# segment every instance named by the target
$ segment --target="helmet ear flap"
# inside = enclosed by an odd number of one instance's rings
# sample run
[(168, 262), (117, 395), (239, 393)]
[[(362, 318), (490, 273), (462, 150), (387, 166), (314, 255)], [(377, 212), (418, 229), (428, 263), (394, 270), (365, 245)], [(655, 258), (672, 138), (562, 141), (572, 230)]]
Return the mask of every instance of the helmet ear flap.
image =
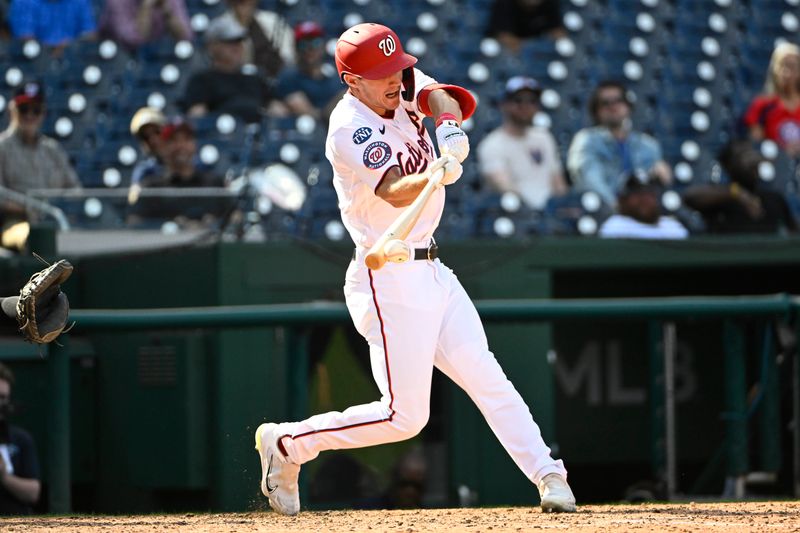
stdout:
[(404, 99), (409, 102), (413, 101), (415, 94), (415, 81), (414, 70), (413, 66), (404, 69), (402, 75), (402, 82), (403, 88), (402, 95)]

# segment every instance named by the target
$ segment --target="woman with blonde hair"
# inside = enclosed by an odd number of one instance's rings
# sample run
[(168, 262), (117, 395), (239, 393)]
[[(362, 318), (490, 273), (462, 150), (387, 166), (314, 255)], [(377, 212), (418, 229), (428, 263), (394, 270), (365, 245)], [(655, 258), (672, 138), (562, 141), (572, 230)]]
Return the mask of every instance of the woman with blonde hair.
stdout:
[(800, 47), (794, 43), (782, 42), (775, 47), (769, 65), (763, 94), (758, 96), (753, 100), (744, 116), (744, 122), (748, 126), (751, 139), (758, 141), (769, 139), (774, 141), (793, 157), (800, 156)]

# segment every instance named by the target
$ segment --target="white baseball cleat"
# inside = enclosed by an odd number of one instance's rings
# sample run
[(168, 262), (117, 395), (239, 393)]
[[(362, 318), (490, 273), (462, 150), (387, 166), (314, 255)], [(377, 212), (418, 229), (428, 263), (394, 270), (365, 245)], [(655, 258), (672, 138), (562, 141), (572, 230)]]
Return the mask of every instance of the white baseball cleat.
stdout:
[(296, 515), (300, 510), (300, 505), (298, 481), (300, 466), (289, 462), (278, 449), (278, 440), (281, 436), (277, 430), (279, 425), (272, 423), (266, 423), (259, 426), (255, 434), (255, 448), (259, 453), (262, 467), (261, 490), (264, 496), (268, 498), (270, 506), (279, 513), (286, 515)]
[(539, 482), (538, 487), (541, 499), (541, 507), (544, 512), (576, 512), (576, 501), (571, 489), (564, 478), (559, 473), (552, 473), (545, 476)]

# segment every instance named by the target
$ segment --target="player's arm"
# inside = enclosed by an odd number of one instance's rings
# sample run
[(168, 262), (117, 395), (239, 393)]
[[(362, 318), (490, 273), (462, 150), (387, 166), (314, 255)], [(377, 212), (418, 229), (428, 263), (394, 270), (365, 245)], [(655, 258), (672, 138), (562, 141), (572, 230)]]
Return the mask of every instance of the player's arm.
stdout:
[(429, 176), (434, 176), (438, 170), (444, 169), (444, 174), (437, 183), (437, 187), (453, 184), (461, 177), (463, 170), (461, 164), (453, 155), (446, 154), (431, 163), (429, 167), (421, 173), (411, 174), (403, 176), (398, 166), (394, 166), (387, 170), (383, 178), (375, 190), (375, 194), (397, 208), (405, 207), (413, 203), (428, 183)]
[(422, 113), (435, 119), (437, 143), (441, 154), (449, 153), (456, 157), (459, 162), (464, 162), (469, 152), (469, 143), (467, 135), (461, 128), (461, 123), (473, 114), (476, 106), (476, 101), (470, 92), (459, 86), (434, 83), (424, 87), (420, 92), (418, 98), (418, 107)]
[(425, 186), (427, 182), (427, 172), (420, 174), (416, 174), (402, 175), (399, 166), (393, 166), (384, 174), (383, 178), (375, 190), (375, 194), (387, 202), (394, 207), (399, 208), (410, 205), (419, 194)]

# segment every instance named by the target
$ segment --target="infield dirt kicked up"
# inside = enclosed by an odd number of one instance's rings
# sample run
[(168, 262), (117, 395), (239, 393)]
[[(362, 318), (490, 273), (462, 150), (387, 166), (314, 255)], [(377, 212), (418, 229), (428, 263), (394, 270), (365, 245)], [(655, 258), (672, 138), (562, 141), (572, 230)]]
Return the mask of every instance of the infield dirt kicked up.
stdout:
[(550, 530), (555, 531), (668, 531), (672, 532), (695, 531), (766, 531), (773, 532), (800, 531), (800, 501), (778, 501), (758, 502), (749, 501), (722, 503), (686, 503), (623, 505), (581, 505), (575, 514), (545, 514), (537, 507), (475, 508), (374, 511), (330, 511), (302, 512), (296, 517), (281, 516), (269, 511), (261, 512), (214, 514), (191, 513), (166, 515), (110, 516), (94, 516), (90, 515), (21, 517), (0, 519), (0, 532), (46, 532), (50, 533), (95, 531), (151, 533), (161, 531), (192, 532), (273, 532), (277, 533), (316, 532), (358, 532), (373, 533), (396, 532), (484, 532), (499, 533)]

